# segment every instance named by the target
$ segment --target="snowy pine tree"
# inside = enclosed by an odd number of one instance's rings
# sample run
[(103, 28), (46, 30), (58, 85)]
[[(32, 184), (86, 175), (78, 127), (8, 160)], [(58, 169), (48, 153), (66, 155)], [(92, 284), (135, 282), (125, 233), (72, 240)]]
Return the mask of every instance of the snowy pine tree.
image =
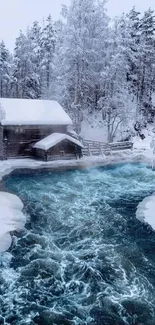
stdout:
[(40, 73), (41, 65), (41, 27), (40, 27), (38, 22), (36, 20), (33, 24), (32, 28), (29, 31), (29, 37), (31, 44), (31, 62), (32, 68), (34, 75), (35, 98), (40, 98), (42, 94), (41, 93), (41, 71)]
[(26, 33), (21, 32), (17, 38), (14, 53), (12, 57), (6, 48), (4, 42), (0, 42), (0, 97), (6, 97), (35, 98), (56, 99), (64, 106), (71, 116), (75, 123), (79, 124), (84, 120), (95, 119), (106, 128), (108, 141), (114, 141), (117, 129), (127, 127), (130, 119), (129, 127), (133, 128), (136, 121), (142, 127), (154, 121), (155, 111), (155, 45), (155, 21), (154, 12), (150, 9), (145, 12), (143, 16), (134, 8), (126, 15), (119, 17), (109, 24), (109, 19), (106, 13), (104, 0), (71, 0), (70, 7), (62, 6), (62, 19), (54, 23), (50, 14), (42, 27), (37, 21), (27, 29)]
[(55, 65), (57, 69), (57, 85), (61, 87), (59, 91), (59, 97), (68, 110), (73, 111), (72, 114), (75, 120), (81, 119), (81, 113), (90, 108), (90, 110), (94, 109), (98, 106), (98, 101), (103, 91), (101, 83), (102, 82), (101, 73), (103, 71), (106, 43), (107, 43), (108, 27), (108, 19), (105, 13), (104, 2), (97, 3), (96, 1), (84, 0), (72, 0), (70, 7), (63, 10), (65, 22), (63, 27), (61, 40), (56, 48), (56, 56)]
[(0, 44), (0, 97), (9, 97), (10, 83), (11, 64), (11, 55), (10, 55), (8, 50), (7, 50), (5, 45), (3, 41)]
[(14, 93), (16, 97), (23, 98), (37, 98), (41, 95), (40, 94), (39, 76), (36, 71), (36, 64), (35, 60), (36, 56), (34, 51), (33, 44), (30, 31), (28, 30), (26, 35), (25, 35), (21, 32), (20, 31), (20, 36), (16, 39), (16, 43), (13, 68), (14, 89)]
[(139, 92), (140, 94), (141, 108), (144, 115), (147, 119), (148, 121), (149, 115), (153, 113), (152, 110), (152, 95), (155, 89), (155, 79), (154, 81), (155, 67), (154, 63), (155, 61), (155, 46), (154, 48), (155, 40), (155, 19), (154, 12), (150, 9), (144, 13), (144, 15), (141, 20), (140, 25), (141, 38), (140, 39), (140, 49), (141, 55), (140, 59), (141, 63), (140, 69), (139, 69), (141, 73), (140, 80), (140, 88)]
[(5, 115), (6, 117), (5, 111), (2, 106), (0, 102), (0, 122), (5, 119)]
[(49, 15), (46, 21), (46, 24), (41, 33), (41, 60), (40, 64), (41, 78), (41, 87), (42, 95), (45, 99), (50, 97), (50, 83), (52, 82), (53, 74), (53, 60), (55, 49), (55, 39), (56, 37), (54, 24), (52, 20), (51, 15)]

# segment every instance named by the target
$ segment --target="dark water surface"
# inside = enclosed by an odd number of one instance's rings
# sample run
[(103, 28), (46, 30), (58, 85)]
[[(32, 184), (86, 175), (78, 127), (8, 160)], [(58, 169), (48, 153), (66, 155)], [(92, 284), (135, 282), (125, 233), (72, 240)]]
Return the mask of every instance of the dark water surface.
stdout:
[(84, 171), (67, 171), (55, 172), (39, 171), (26, 174), (19, 171), (5, 178), (4, 185), (8, 191), (15, 193), (23, 200), (28, 218), (25, 232), (15, 234), (13, 246), (10, 251), (1, 255), (0, 282), (0, 324), (25, 325), (87, 325), (155, 325), (155, 234), (148, 225), (142, 223), (136, 219), (135, 214), (138, 203), (145, 197), (155, 192), (155, 173), (144, 165), (127, 164)]

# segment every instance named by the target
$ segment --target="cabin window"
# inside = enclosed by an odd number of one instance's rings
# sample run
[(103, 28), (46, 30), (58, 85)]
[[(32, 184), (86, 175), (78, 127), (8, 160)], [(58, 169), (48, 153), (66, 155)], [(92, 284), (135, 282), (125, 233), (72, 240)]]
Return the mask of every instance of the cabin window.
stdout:
[(18, 127), (15, 129), (15, 133), (25, 133), (25, 128), (23, 127)]
[(8, 140), (9, 132), (6, 130), (4, 130), (3, 138), (6, 142)]

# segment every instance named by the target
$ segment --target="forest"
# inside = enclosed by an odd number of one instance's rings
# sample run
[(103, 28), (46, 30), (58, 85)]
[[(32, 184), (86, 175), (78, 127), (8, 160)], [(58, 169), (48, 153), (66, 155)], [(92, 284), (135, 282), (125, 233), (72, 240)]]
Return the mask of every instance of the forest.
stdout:
[(148, 124), (153, 123), (155, 114), (155, 18), (154, 11), (150, 8), (142, 14), (133, 7), (129, 13), (111, 20), (106, 11), (106, 2), (101, 0), (72, 0), (69, 7), (62, 5), (61, 20), (53, 21), (52, 12), (42, 24), (36, 21), (24, 32), (20, 30), (17, 36), (13, 53), (8, 50), (2, 39), (0, 43), (0, 97), (40, 99), (55, 99), (63, 106), (73, 119), (75, 124), (79, 124), (84, 120), (95, 118), (96, 114), (101, 117), (97, 120), (107, 126), (108, 141), (113, 141), (118, 128), (123, 125), (130, 128), (134, 125), (138, 130)]

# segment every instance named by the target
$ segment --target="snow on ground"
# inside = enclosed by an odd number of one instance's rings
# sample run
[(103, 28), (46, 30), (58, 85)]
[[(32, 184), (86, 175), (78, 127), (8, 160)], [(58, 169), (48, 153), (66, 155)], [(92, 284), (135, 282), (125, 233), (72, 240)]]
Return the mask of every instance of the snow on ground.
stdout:
[(0, 192), (0, 208), (1, 206), (1, 205), (6, 206), (9, 208), (19, 209), (21, 212), (24, 207), (23, 203), (22, 202), (19, 197), (16, 196), (16, 195), (5, 192)]
[(150, 145), (152, 140), (152, 137), (150, 136), (148, 136), (143, 140), (139, 137), (138, 136), (133, 139), (134, 141), (134, 149), (142, 149), (146, 150), (150, 149)]
[[(95, 141), (107, 142), (108, 141), (107, 134), (107, 125), (102, 116), (102, 111), (97, 111), (91, 115), (88, 111), (86, 115), (88, 119), (84, 119), (81, 124), (81, 131), (80, 135), (85, 139), (87, 140), (87, 139)], [(130, 120), (130, 119), (118, 127), (117, 132), (116, 132), (114, 141), (119, 141), (126, 138), (132, 133), (133, 129), (133, 124)]]
[(45, 100), (15, 99), (1, 98), (0, 103), (4, 111), (5, 116), (2, 120), (2, 125), (37, 125), (35, 124), (42, 125), (49, 124), (68, 125), (72, 125), (72, 122), (70, 118), (58, 102), (51, 100)]
[(133, 137), (134, 147), (136, 149), (142, 149), (146, 150), (151, 148), (150, 147), (152, 140), (155, 135), (152, 131), (151, 127), (148, 131), (148, 129), (144, 129), (140, 132), (146, 137), (143, 140), (138, 136)]
[(112, 163), (125, 162), (123, 161), (130, 162), (137, 161), (142, 162), (146, 162), (150, 163), (151, 166), (152, 162), (152, 157), (151, 150), (147, 150), (139, 149), (140, 150), (136, 150), (130, 151), (132, 150), (119, 151), (111, 152), (111, 155), (107, 156), (96, 156), (84, 157), (80, 159), (76, 160), (67, 160), (49, 161), (47, 162), (34, 160), (32, 159), (9, 159), (5, 161), (0, 161), (0, 180), (4, 176), (8, 174), (12, 171), (16, 169), (24, 169), (28, 168), (32, 169), (47, 168), (53, 169), (53, 170), (61, 168), (83, 168), (92, 167), (100, 165), (104, 166)]
[(93, 126), (92, 126), (88, 123), (90, 122), (84, 121), (83, 120), (81, 128), (81, 132), (80, 135), (81, 135), (83, 139), (87, 140), (87, 139), (95, 141), (107, 142), (107, 131), (106, 127), (101, 124), (100, 126), (100, 124)]
[(15, 195), (8, 193), (4, 192), (0, 192), (0, 252), (3, 252), (7, 250), (10, 246), (12, 241), (11, 237), (10, 232), (17, 230), (23, 229), (26, 222), (26, 218), (24, 214), (22, 213), (23, 205), (22, 201)]
[(155, 231), (155, 194), (146, 198), (139, 204), (137, 209), (136, 216), (139, 220), (147, 223), (151, 225), (151, 226)]
[[(107, 131), (106, 126), (100, 126), (96, 121), (96, 125), (95, 123), (93, 128), (88, 122), (84, 121), (82, 123), (81, 136), (85, 139), (87, 139), (95, 141), (107, 142)], [(143, 133), (145, 137), (146, 138), (142, 140), (138, 135), (131, 138), (131, 140), (133, 143), (133, 147), (136, 152), (141, 151), (145, 151), (145, 157), (150, 157), (148, 158), (153, 159), (153, 153), (151, 147), (151, 143), (153, 139), (154, 137), (155, 139), (155, 132), (154, 134), (151, 128), (149, 130), (145, 129), (142, 130), (142, 135)], [(121, 132), (118, 133), (116, 138), (115, 141), (117, 141), (129, 135), (127, 132)]]

